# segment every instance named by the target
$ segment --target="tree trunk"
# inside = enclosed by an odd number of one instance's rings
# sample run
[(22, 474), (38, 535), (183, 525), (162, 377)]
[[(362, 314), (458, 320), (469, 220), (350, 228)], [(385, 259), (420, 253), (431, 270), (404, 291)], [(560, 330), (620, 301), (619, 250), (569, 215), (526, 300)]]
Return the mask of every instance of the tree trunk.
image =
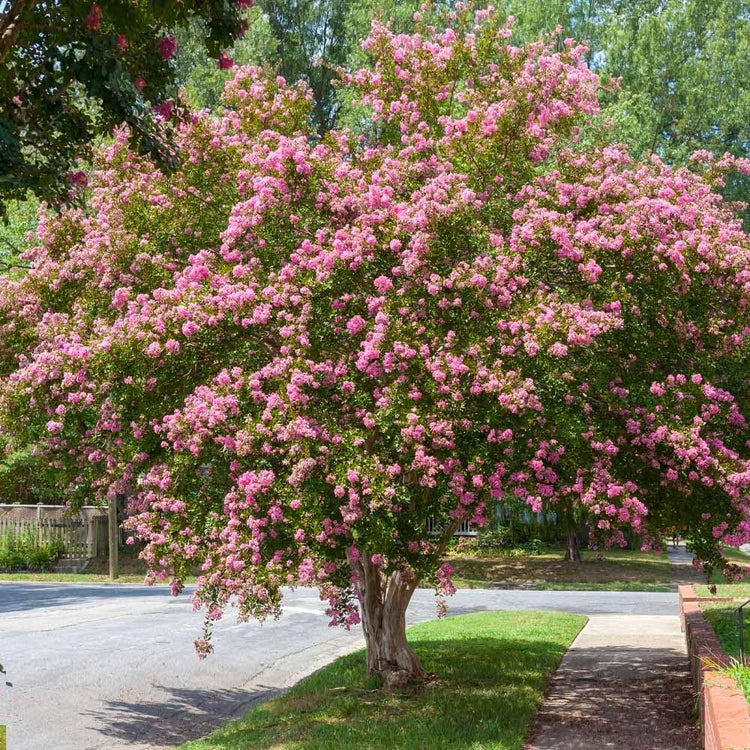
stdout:
[(582, 560), (578, 535), (574, 530), (569, 530), (567, 537), (567, 545), (566, 549), (565, 560), (570, 561), (576, 561), (580, 562)]
[(402, 572), (396, 572), (386, 577), (379, 568), (369, 561), (367, 553), (362, 553), (364, 558), (351, 564), (358, 578), (358, 590), (361, 609), (361, 617), (366, 643), (366, 654), (367, 674), (381, 674), (387, 687), (403, 686), (410, 681), (424, 679), (426, 674), (419, 659), (407, 642), (405, 618), (406, 610), (418, 581), (415, 576), (412, 580)]

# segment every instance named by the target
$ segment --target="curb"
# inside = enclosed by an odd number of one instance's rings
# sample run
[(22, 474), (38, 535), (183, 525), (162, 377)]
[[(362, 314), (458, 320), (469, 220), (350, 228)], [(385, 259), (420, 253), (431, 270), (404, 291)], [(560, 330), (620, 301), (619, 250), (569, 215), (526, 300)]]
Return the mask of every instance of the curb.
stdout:
[(698, 597), (691, 585), (679, 586), (679, 605), (681, 624), (685, 635), (690, 667), (695, 687), (699, 697), (700, 718), (704, 750), (748, 750), (750, 746), (750, 706), (745, 696), (733, 679), (717, 671), (731, 664), (731, 660), (724, 651), (713, 629), (704, 616), (700, 608), (700, 601), (732, 601), (734, 598), (720, 597)]

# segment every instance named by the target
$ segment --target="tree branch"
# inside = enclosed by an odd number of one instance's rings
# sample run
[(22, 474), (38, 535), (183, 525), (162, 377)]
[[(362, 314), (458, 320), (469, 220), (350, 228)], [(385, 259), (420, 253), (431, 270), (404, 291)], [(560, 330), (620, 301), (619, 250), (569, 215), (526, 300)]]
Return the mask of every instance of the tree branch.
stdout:
[(11, 50), (24, 26), (24, 19), (33, 12), (37, 0), (16, 0), (11, 5), (7, 15), (0, 22), (0, 63), (3, 63)]

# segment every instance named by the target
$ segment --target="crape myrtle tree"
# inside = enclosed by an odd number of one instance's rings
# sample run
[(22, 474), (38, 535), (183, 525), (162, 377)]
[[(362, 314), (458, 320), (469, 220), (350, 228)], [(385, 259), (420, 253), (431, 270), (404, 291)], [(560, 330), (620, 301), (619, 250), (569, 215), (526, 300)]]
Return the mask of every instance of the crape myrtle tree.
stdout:
[(280, 614), (283, 586), (318, 586), (334, 625), (364, 624), (368, 669), (394, 684), (425, 674), (405, 637), (405, 612), (416, 586), (427, 581), (441, 594), (452, 592), (451, 569), (440, 558), (460, 522), (485, 523), (492, 502), (513, 494), (534, 509), (586, 510), (594, 544), (621, 545), (628, 526), (654, 547), (664, 531), (689, 533), (707, 566), (724, 565), (720, 546), (749, 540), (750, 447), (747, 423), (750, 249), (736, 216), (712, 190), (727, 169), (748, 165), (699, 153), (694, 171), (671, 169), (657, 159), (637, 164), (623, 147), (581, 148), (580, 130), (597, 111), (598, 79), (584, 64), (585, 48), (569, 41), (557, 52), (542, 42), (513, 47), (510, 26), (491, 12), (458, 6), (437, 29), (421, 21), (413, 35), (396, 35), (376, 21), (364, 46), (370, 67), (340, 76), (377, 125), (368, 139), (334, 131), (319, 139), (311, 117), (311, 91), (256, 67), (240, 68), (225, 90), (223, 114), (194, 113), (177, 128), (179, 165), (169, 174), (129, 148), (125, 129), (97, 158), (90, 207), (43, 218), (24, 279), (3, 281), (0, 407), (6, 440), (45, 446), (46, 461), (72, 499), (105, 498), (126, 490), (133, 497), (131, 526), (143, 541), (150, 581), (171, 577), (175, 594), (189, 570), (201, 569), (195, 599), (208, 615), (198, 653), (209, 653), (211, 624), (232, 604), (242, 619)]

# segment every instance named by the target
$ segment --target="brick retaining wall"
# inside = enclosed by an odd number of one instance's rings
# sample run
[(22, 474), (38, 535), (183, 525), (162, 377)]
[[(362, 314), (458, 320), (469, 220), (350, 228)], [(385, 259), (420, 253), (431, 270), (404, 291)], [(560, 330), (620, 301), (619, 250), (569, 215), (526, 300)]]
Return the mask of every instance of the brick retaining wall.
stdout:
[[(679, 586), (680, 617), (685, 635), (692, 676), (699, 698), (700, 718), (705, 750), (750, 750), (750, 708), (744, 694), (733, 679), (716, 671), (729, 664), (729, 659), (725, 653), (713, 629), (700, 610), (701, 598), (697, 597), (692, 586)], [(732, 601), (726, 598), (711, 597), (710, 601)]]

